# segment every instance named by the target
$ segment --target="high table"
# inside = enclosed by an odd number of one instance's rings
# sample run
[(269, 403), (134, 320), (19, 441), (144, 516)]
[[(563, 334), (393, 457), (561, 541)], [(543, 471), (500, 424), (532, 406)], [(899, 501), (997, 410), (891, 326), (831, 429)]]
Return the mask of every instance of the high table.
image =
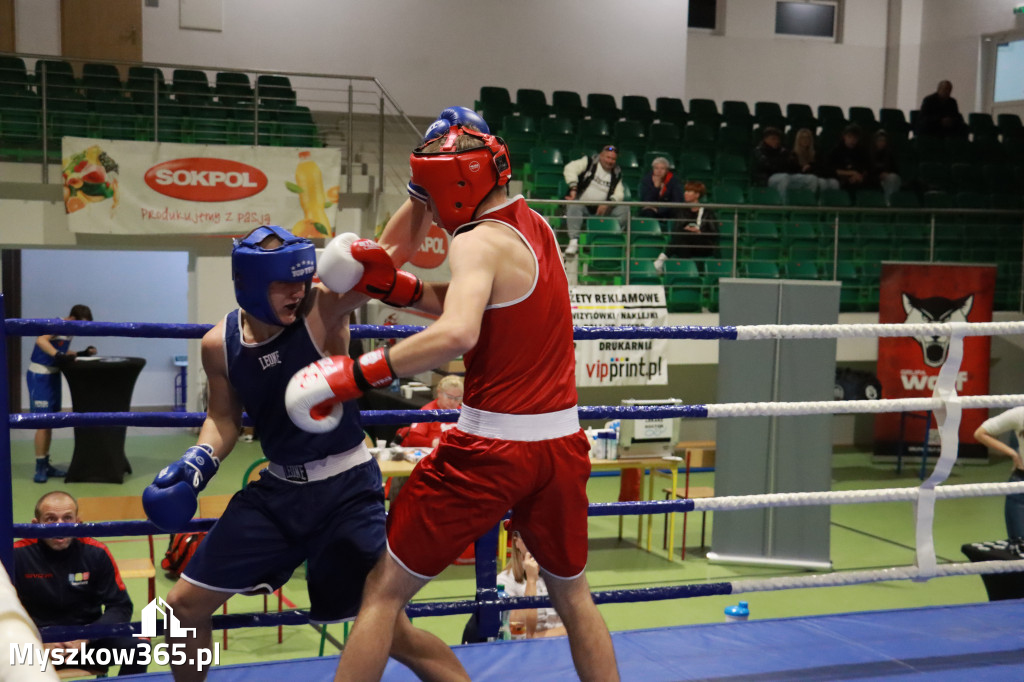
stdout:
[[(1024, 560), (1024, 555), (1019, 553), (1019, 546), (1012, 545), (1007, 541), (992, 541), (986, 542), (971, 543), (962, 545), (961, 551), (972, 562), (996, 560)], [(1024, 573), (1017, 572), (1002, 574), (989, 574), (981, 576), (990, 601), (1024, 598)]]
[[(132, 392), (137, 378), (146, 363), (145, 358), (129, 357), (94, 357), (75, 359), (61, 368), (70, 388), (73, 410), (80, 413), (97, 412), (125, 412), (130, 410)], [(125, 453), (126, 426), (116, 427), (74, 427), (75, 439), (74, 451), (65, 482), (101, 482), (122, 483), (125, 474), (132, 471)]]

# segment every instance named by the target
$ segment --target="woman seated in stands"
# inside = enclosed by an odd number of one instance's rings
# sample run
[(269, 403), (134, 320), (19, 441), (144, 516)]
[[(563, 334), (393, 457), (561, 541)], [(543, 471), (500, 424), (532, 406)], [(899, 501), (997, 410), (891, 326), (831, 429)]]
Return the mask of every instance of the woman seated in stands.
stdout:
[[(540, 573), (538, 564), (526, 547), (517, 531), (513, 536), (511, 561), (504, 571), (497, 576), (497, 583), (504, 586), (505, 592), (511, 597), (534, 596), (546, 596), (548, 592), (544, 580)], [(525, 638), (536, 638), (566, 635), (567, 631), (553, 608), (512, 610), (509, 620), (513, 627), (513, 634), (517, 631), (516, 624), (525, 624)]]
[(828, 170), (817, 161), (816, 154), (814, 133), (808, 128), (802, 128), (796, 133), (792, 151), (792, 156), (802, 182), (796, 185), (790, 180), (790, 187), (803, 186), (812, 188), (819, 192), (825, 189), (839, 189), (839, 181), (833, 177), (828, 177)]
[(682, 208), (679, 213), (678, 228), (670, 234), (670, 240), (665, 252), (661, 254), (655, 262), (656, 269), (661, 273), (665, 260), (689, 258), (694, 259), (708, 259), (718, 257), (719, 222), (713, 210), (697, 205), (708, 192), (704, 183), (697, 181), (688, 181), (684, 187), (684, 201), (696, 206)]

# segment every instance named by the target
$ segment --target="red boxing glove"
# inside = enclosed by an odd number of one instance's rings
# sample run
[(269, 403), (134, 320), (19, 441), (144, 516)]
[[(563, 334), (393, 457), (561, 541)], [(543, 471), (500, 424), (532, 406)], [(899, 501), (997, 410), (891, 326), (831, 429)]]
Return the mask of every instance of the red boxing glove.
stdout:
[(340, 422), (343, 412), (341, 403), (360, 397), (369, 387), (383, 387), (389, 385), (395, 377), (389, 361), (389, 348), (384, 348), (364, 354), (355, 362), (347, 356), (334, 356), (313, 363), (294, 374), (286, 389), (285, 403), (289, 418), (300, 428), (311, 433), (322, 433), (335, 429)]
[(389, 255), (377, 242), (367, 239), (359, 239), (351, 244), (351, 257), (364, 266), (364, 273), (354, 288), (360, 292), (396, 307), (406, 307), (420, 300), (423, 293), (423, 282), (412, 273), (396, 269)]

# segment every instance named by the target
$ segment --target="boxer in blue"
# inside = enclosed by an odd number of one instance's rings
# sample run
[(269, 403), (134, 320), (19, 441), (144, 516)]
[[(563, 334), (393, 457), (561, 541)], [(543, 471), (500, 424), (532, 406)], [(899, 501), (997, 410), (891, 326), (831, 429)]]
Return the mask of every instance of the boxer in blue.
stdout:
[[(60, 366), (78, 356), (86, 357), (97, 353), (93, 345), (80, 352), (70, 350), (71, 336), (60, 334), (45, 334), (37, 337), (31, 355), (26, 377), (31, 411), (37, 413), (61, 412), (62, 408), (62, 386)], [(44, 428), (36, 431), (34, 439), (36, 466), (33, 480), (38, 483), (45, 483), (51, 477), (64, 478), (66, 470), (53, 466), (50, 462), (50, 448), (52, 440), (52, 429)], [(90, 307), (82, 304), (75, 304), (64, 321), (93, 321)]]
[[(321, 623), (352, 619), (358, 611), (365, 577), (385, 548), (384, 503), (379, 467), (366, 448), (356, 401), (339, 404), (324, 418), (331, 426), (314, 435), (296, 428), (286, 414), (284, 400), (285, 386), (296, 371), (322, 357), (348, 352), (350, 312), (367, 300), (357, 292), (335, 293), (311, 282), (317, 265), (314, 244), (275, 226), (263, 226), (235, 243), (232, 253), (232, 269), (238, 308), (218, 323), (202, 339), (202, 358), (209, 385), (209, 405), (197, 444), (189, 448), (182, 458), (164, 468), (142, 495), (149, 519), (166, 531), (178, 530), (195, 514), (198, 496), (238, 440), (243, 406), (256, 425), (269, 466), (257, 480), (235, 495), (166, 598), (184, 628), (196, 628), (196, 636), (182, 639), (188, 659), (195, 659), (197, 648), (211, 648), (211, 615), (234, 593), (270, 592), (282, 586), (301, 563), (306, 561), (311, 621)], [(458, 660), (439, 638), (414, 628), (404, 615), (396, 622), (395, 641), (389, 652), (423, 679), (468, 679)], [(175, 680), (201, 680), (206, 676), (192, 665), (173, 667)]]

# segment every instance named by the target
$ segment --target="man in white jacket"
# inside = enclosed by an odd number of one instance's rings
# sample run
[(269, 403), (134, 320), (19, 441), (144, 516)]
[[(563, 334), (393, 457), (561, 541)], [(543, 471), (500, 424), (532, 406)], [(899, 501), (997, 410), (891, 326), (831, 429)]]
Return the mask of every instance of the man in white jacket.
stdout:
[[(617, 164), (617, 146), (607, 145), (594, 157), (584, 156), (565, 165), (563, 175), (569, 189), (565, 199), (596, 202), (621, 202), (624, 198), (624, 190), (621, 170)], [(570, 239), (565, 252), (566, 257), (574, 255), (578, 252), (578, 240), (584, 216), (608, 216), (617, 220), (621, 226), (628, 214), (628, 207), (605, 203), (597, 205), (571, 204), (567, 210), (567, 227)]]

